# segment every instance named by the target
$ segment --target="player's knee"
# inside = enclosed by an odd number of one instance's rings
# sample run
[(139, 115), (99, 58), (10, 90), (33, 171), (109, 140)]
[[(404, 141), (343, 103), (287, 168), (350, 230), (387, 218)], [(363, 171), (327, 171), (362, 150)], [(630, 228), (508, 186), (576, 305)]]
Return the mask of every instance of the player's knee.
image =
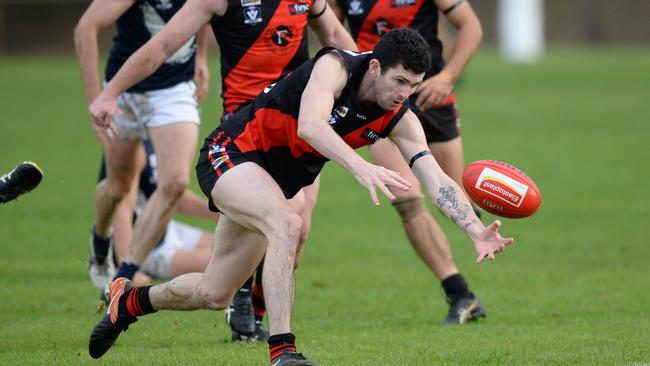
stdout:
[(230, 303), (231, 299), (225, 292), (216, 290), (214, 287), (207, 283), (199, 282), (195, 289), (195, 294), (199, 301), (200, 301), (204, 308), (215, 310), (222, 310), (226, 308)]
[(407, 196), (398, 198), (392, 202), (393, 205), (398, 212), (403, 222), (407, 222), (419, 215), (427, 210), (422, 195), (411, 195)]
[(163, 181), (159, 182), (158, 188), (166, 196), (172, 199), (180, 197), (187, 188), (189, 183), (188, 180), (180, 177), (175, 177), (177, 178), (173, 178)]
[(269, 242), (274, 242), (283, 245), (283, 251), (293, 259), (295, 256), (301, 235), (303, 223), (302, 217), (294, 213), (287, 213), (283, 214), (274, 215), (270, 218), (269, 227), (267, 235)]
[(130, 183), (119, 180), (106, 180), (106, 185), (103, 191), (104, 193), (110, 200), (118, 202), (122, 200), (128, 193), (130, 189)]

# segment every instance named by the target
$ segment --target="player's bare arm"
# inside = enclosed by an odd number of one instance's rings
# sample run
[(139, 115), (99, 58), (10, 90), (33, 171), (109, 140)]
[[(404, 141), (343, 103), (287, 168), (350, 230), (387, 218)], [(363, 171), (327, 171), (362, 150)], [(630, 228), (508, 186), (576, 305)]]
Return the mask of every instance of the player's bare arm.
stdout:
[(420, 108), (425, 109), (442, 106), (446, 104), (455, 84), (473, 55), (476, 51), (482, 39), (482, 30), (480, 22), (470, 5), (468, 1), (456, 0), (434, 0), (437, 7), (443, 12), (447, 12), (446, 15), (448, 19), (457, 30), (456, 38), (449, 59), (441, 72), (426, 80), (418, 91), (419, 95), (417, 99), (416, 103)]
[(86, 97), (89, 104), (101, 93), (101, 81), (99, 75), (99, 53), (97, 39), (99, 31), (110, 26), (125, 12), (132, 6), (135, 0), (94, 0), (89, 6), (80, 19), (77, 24), (74, 31), (74, 40), (77, 58), (80, 69)]
[(324, 46), (330, 46), (342, 49), (357, 51), (358, 49), (353, 39), (349, 33), (341, 23), (331, 8), (326, 0), (315, 0), (310, 11), (310, 17), (314, 17), (309, 22), (310, 27), (314, 30), (319, 39), (320, 43)]
[(340, 165), (352, 173), (360, 184), (367, 188), (375, 205), (380, 205), (375, 189), (379, 188), (389, 199), (395, 199), (386, 186), (392, 185), (405, 190), (409, 188), (409, 183), (396, 172), (369, 163), (360, 156), (337, 135), (327, 123), (335, 100), (340, 94), (348, 81), (348, 71), (342, 59), (334, 53), (329, 53), (316, 61), (309, 81), (302, 95), (298, 124), (298, 135), (324, 156)]
[(390, 138), (396, 143), (407, 162), (411, 165), (415, 175), (422, 182), (434, 204), (473, 241), (478, 255), (476, 262), (480, 263), (485, 257), (493, 261), (496, 253), (502, 252), (506, 245), (512, 243), (512, 238), (502, 238), (498, 232), (500, 222), (496, 221), (487, 227), (483, 225), (474, 212), (468, 200), (459, 186), (443, 172), (433, 156), (429, 151), (421, 125), (414, 113), (409, 111), (402, 118), (391, 133)]
[(211, 28), (209, 24), (205, 24), (197, 36), (197, 47), (195, 61), (194, 81), (196, 85), (196, 98), (199, 103), (201, 103), (207, 95), (209, 87), (209, 81), (210, 77), (207, 58), (210, 39), (213, 37)]
[(336, 0), (327, 0), (329, 6), (332, 10), (341, 23), (343, 23), (345, 18), (345, 14), (338, 4), (337, 4)]
[[(99, 31), (111, 25), (124, 13), (132, 6), (135, 0), (94, 0), (83, 14), (76, 26), (74, 32), (74, 40), (77, 58), (81, 74), (85, 96), (89, 105), (94, 101), (101, 92), (101, 82), (99, 74), (99, 62), (98, 35)], [(105, 128), (101, 128), (93, 123), (92, 125), (96, 138), (100, 141), (105, 143), (110, 141), (110, 137), (105, 133)]]
[(166, 26), (129, 58), (91, 106), (90, 110), (94, 123), (103, 128), (109, 127), (113, 116), (116, 110), (116, 100), (118, 95), (155, 72), (165, 60), (170, 57), (184, 44), (215, 16), (220, 16), (224, 14), (227, 8), (227, 0), (189, 0), (171, 19)]

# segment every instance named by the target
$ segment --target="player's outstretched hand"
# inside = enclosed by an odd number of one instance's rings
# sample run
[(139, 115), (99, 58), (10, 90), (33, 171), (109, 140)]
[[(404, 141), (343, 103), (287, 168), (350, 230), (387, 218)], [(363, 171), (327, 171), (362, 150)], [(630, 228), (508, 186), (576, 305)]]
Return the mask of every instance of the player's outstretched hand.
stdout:
[(115, 98), (108, 97), (105, 93), (101, 93), (93, 102), (90, 106), (89, 110), (93, 124), (92, 127), (98, 140), (99, 140), (103, 143), (107, 143), (111, 141), (113, 136), (115, 136), (115, 128), (112, 122), (113, 116), (121, 111), (118, 110), (117, 103)]
[(391, 200), (395, 199), (395, 197), (386, 186), (393, 186), (403, 190), (408, 190), (412, 185), (397, 172), (385, 168), (383, 167), (366, 162), (355, 168), (354, 174), (355, 177), (359, 183), (368, 189), (373, 203), (378, 207), (380, 204), (376, 191), (377, 187)]
[(505, 249), (505, 246), (510, 244), (513, 242), (513, 238), (503, 238), (498, 231), (501, 225), (501, 221), (497, 220), (483, 230), (475, 241), (475, 248), (478, 254), (476, 261), (477, 264), (481, 263), (486, 257), (490, 260), (495, 260), (495, 254), (500, 253)]

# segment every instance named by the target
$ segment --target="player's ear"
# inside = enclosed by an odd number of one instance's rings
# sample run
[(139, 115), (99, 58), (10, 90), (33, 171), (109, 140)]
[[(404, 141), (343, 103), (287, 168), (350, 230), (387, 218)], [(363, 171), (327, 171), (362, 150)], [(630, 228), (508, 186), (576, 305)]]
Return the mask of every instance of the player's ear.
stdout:
[(371, 59), (369, 65), (369, 71), (372, 77), (377, 78), (381, 73), (381, 66), (380, 62), (376, 59)]

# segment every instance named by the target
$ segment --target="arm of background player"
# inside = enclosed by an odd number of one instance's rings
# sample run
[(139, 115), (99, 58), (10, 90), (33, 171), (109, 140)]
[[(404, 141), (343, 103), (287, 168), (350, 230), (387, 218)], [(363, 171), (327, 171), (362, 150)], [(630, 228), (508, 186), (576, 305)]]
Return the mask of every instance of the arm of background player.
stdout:
[(210, 41), (213, 36), (212, 30), (210, 24), (206, 24), (199, 33), (197, 37), (197, 45), (194, 79), (197, 88), (196, 93), (196, 99), (201, 104), (208, 93), (210, 74), (209, 75), (208, 60), (208, 52)]
[[(474, 213), (470, 203), (459, 186), (443, 172), (433, 156), (429, 154), (416, 159), (412, 167), (414, 173), (426, 189), (432, 202), (473, 241), (478, 254), (477, 263), (481, 262), (484, 258), (494, 259), (494, 254), (503, 251), (504, 247), (512, 242), (511, 238), (503, 239), (497, 231), (501, 222), (497, 221), (486, 228)], [(399, 148), (406, 161), (410, 162), (412, 158), (422, 151), (428, 151), (426, 140), (419, 121), (413, 112), (409, 111), (403, 116), (389, 136)]]
[[(98, 39), (98, 34), (100, 30), (111, 25), (125, 12), (132, 6), (135, 0), (94, 0), (83, 14), (75, 28), (74, 33), (74, 40), (77, 58), (81, 74), (85, 96), (89, 105), (94, 101), (101, 92), (101, 82), (98, 68), (99, 60)], [(110, 135), (107, 134), (105, 128), (92, 123), (92, 128), (97, 139), (103, 143), (110, 141)]]
[(321, 45), (334, 47), (347, 50), (358, 51), (358, 49), (354, 41), (349, 33), (341, 23), (325, 0), (316, 0), (310, 10), (310, 15), (316, 15), (325, 10), (321, 15), (314, 19), (309, 20), (309, 24), (319, 38)]
[(186, 189), (179, 199), (177, 206), (177, 212), (187, 216), (206, 219), (217, 222), (219, 215), (209, 210), (206, 200), (201, 198), (191, 190)]
[(409, 188), (409, 183), (397, 173), (369, 163), (360, 156), (337, 135), (328, 123), (334, 102), (347, 83), (348, 72), (340, 55), (332, 52), (323, 56), (316, 61), (307, 85), (302, 95), (298, 123), (298, 135), (324, 156), (340, 165), (352, 173), (359, 183), (368, 189), (374, 204), (379, 205), (376, 191), (378, 187), (390, 200), (395, 198), (385, 186), (392, 185), (405, 190)]
[(170, 57), (184, 44), (215, 16), (223, 15), (227, 7), (227, 0), (189, 0), (182, 7), (159, 32), (129, 58), (91, 106), (91, 115), (95, 124), (103, 128), (108, 128), (116, 109), (116, 100), (119, 95), (133, 85), (149, 76), (159, 68), (162, 63)]
[(125, 12), (132, 6), (135, 0), (94, 0), (81, 17), (76, 26), (74, 32), (74, 42), (86, 98), (89, 105), (101, 93), (101, 83), (98, 70), (99, 64), (98, 35), (100, 30), (111, 25)]
[(338, 4), (336, 0), (327, 0), (328, 4), (334, 13), (341, 23), (343, 23), (345, 19), (345, 14), (341, 8)]
[[(416, 104), (424, 109), (442, 106), (446, 104), (455, 84), (473, 55), (476, 51), (482, 39), (482, 28), (479, 20), (468, 2), (464, 1), (450, 11), (446, 16), (451, 23), (457, 30), (453, 48), (445, 66), (441, 72), (425, 81), (422, 86), (418, 89), (419, 94)], [(434, 0), (439, 10), (444, 11), (453, 7), (457, 0)]]

